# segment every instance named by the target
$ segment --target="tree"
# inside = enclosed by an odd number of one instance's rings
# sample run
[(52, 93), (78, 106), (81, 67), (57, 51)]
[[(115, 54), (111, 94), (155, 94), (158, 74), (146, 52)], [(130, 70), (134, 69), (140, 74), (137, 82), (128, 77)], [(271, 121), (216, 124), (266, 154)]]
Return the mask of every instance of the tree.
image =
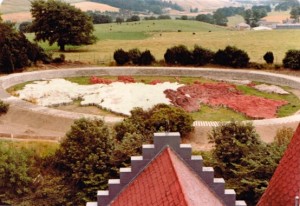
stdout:
[(31, 13), (33, 17), (32, 27), (31, 28), (35, 35), (35, 41), (48, 41), (50, 45), (54, 44), (56, 41), (61, 51), (65, 51), (65, 45), (74, 45), (91, 44), (95, 42), (96, 38), (93, 34), (93, 30), (94, 30), (91, 18), (86, 14), (80, 10), (69, 4), (59, 0), (35, 0), (31, 2)]
[(55, 167), (62, 172), (66, 184), (67, 184), (72, 188), (73, 204), (78, 205), (94, 198), (97, 190), (106, 188), (108, 179), (111, 177), (116, 177), (116, 172), (114, 169), (114, 165), (112, 161), (112, 156), (114, 148), (114, 142), (111, 136), (110, 130), (107, 127), (102, 120), (97, 120), (82, 119), (75, 121), (70, 130), (66, 135), (66, 137), (61, 144), (61, 146), (55, 154)]
[(9, 104), (5, 103), (1, 100), (0, 101), (0, 116), (3, 114), (7, 113), (7, 112), (9, 108)]
[(93, 25), (94, 24), (99, 24), (112, 23), (112, 18), (111, 16), (102, 14), (100, 11), (87, 11), (86, 14), (92, 18)]
[(228, 23), (227, 17), (224, 13), (223, 10), (219, 9), (217, 9), (213, 14), (213, 19), (214, 17), (215, 24), (222, 26), (227, 26), (227, 21)]
[(300, 68), (300, 50), (289, 50), (288, 53), (287, 51), (283, 60), (283, 64), (285, 68), (295, 69), (299, 70)]
[(154, 56), (153, 56), (149, 50), (145, 50), (145, 51), (141, 53), (139, 60), (139, 65), (151, 65), (155, 60)]
[(215, 161), (214, 165), (216, 172), (224, 178), (229, 188), (232, 188), (236, 190), (238, 199), (242, 199), (246, 201), (248, 205), (255, 205), (266, 188), (270, 179), (272, 176), (277, 166), (282, 154), (273, 147), (265, 144), (260, 141), (252, 123), (244, 123), (231, 121), (233, 122), (221, 124), (212, 130), (209, 136), (210, 141), (214, 143), (213, 156)]
[(123, 50), (123, 49), (119, 49), (115, 51), (113, 56), (114, 58), (114, 59), (118, 65), (123, 65), (129, 62), (130, 60), (129, 53)]
[(193, 52), (193, 60), (195, 65), (202, 66), (212, 62), (214, 57), (215, 53), (210, 50), (203, 48), (197, 45), (195, 45)]
[(165, 62), (168, 64), (173, 65), (188, 65), (192, 63), (192, 54), (188, 49), (187, 47), (183, 45), (178, 45), (180, 46), (175, 46), (168, 49), (167, 50), (164, 55)]
[(140, 21), (140, 17), (138, 15), (135, 15), (131, 16), (131, 17), (127, 19), (127, 23), (128, 22)]
[(290, 15), (290, 17), (295, 20), (295, 22), (299, 23), (300, 10), (300, 6), (296, 6), (298, 7), (293, 7), (290, 12), (291, 17)]
[(116, 20), (117, 25), (118, 24), (122, 24), (124, 21), (124, 19), (120, 17), (117, 17)]
[(267, 16), (267, 8), (263, 7), (253, 7), (252, 9), (248, 9), (244, 11), (243, 16), (244, 19), (246, 23), (250, 25), (251, 27), (255, 27), (258, 26), (258, 21), (259, 23), (260, 19), (266, 16)]
[(26, 22), (22, 22), (19, 26), (19, 31), (23, 33), (29, 33), (30, 32), (31, 22), (25, 21)]
[(136, 49), (132, 49), (128, 51), (128, 55), (131, 62), (136, 65), (140, 63), (139, 62), (141, 55), (141, 51), (139, 49), (135, 48)]
[(142, 134), (146, 141), (151, 141), (153, 133), (158, 132), (179, 132), (183, 138), (186, 136), (193, 130), (193, 120), (191, 116), (182, 109), (174, 106), (163, 104), (159, 104), (146, 111), (140, 108), (136, 108), (131, 111), (131, 116), (125, 119), (120, 123), (115, 126), (116, 134), (116, 138), (121, 141), (127, 133), (131, 134), (135, 133), (138, 134)]
[(247, 67), (250, 59), (247, 53), (244, 51), (233, 46), (228, 46), (223, 50), (219, 50), (215, 53), (214, 60), (215, 63), (220, 65), (233, 67), (236, 68), (242, 68)]
[(198, 21), (205, 22), (210, 24), (214, 24), (215, 21), (214, 20), (213, 15), (209, 14), (200, 14), (196, 16), (196, 20)]
[(267, 64), (273, 64), (274, 60), (274, 56), (272, 52), (266, 52), (266, 53), (263, 57)]
[(35, 63), (39, 60), (43, 61), (43, 62), (47, 63), (51, 60), (47, 54), (45, 53), (43, 49), (36, 44), (31, 43), (22, 32), (16, 31), (14, 24), (0, 21), (0, 72), (11, 73), (22, 69), (25, 67)]

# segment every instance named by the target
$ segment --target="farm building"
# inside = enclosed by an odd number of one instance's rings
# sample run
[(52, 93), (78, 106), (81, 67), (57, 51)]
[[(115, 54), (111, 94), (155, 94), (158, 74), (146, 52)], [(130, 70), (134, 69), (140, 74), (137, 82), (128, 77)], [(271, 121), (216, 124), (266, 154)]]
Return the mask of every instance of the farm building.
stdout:
[(278, 24), (276, 25), (276, 29), (300, 29), (300, 24), (298, 23), (296, 24)]
[(250, 30), (251, 28), (252, 27), (248, 24), (241, 22), (243, 23), (240, 23), (236, 25), (236, 29), (241, 31), (244, 30)]
[(214, 170), (210, 167), (203, 167), (202, 156), (191, 156), (192, 149), (190, 145), (184, 144), (180, 144), (181, 139), (179, 133), (154, 133), (154, 145), (142, 145), (143, 156), (139, 156), (131, 157), (131, 168), (120, 168), (120, 179), (109, 180), (109, 190), (105, 191), (98, 191), (97, 198), (97, 202), (89, 202), (86, 206), (103, 206), (107, 205), (116, 206), (132, 206), (149, 205), (153, 206), (166, 205), (179, 205), (194, 206), (198, 205), (215, 206), (244, 206), (247, 204), (243, 201), (236, 201), (236, 194), (234, 190), (230, 189), (225, 189), (225, 182), (223, 178), (214, 178)]

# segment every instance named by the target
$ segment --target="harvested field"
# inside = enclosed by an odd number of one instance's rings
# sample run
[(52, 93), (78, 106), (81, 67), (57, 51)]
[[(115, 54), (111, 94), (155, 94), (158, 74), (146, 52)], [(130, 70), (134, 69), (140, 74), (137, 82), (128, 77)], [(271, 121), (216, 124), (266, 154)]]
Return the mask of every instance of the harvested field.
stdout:
[(10, 13), (1, 15), (2, 19), (5, 21), (19, 22), (29, 21), (33, 18), (32, 17), (30, 12), (20, 12), (16, 13)]
[(200, 10), (211, 10), (223, 7), (233, 6), (237, 6), (240, 5), (236, 3), (228, 0), (174, 0), (171, 2), (176, 3), (188, 11), (191, 9), (189, 8), (197, 8)]
[[(20, 6), (19, 10), (17, 7), (18, 3), (5, 1), (1, 7), (0, 8), (1, 13), (3, 13), (1, 16), (4, 21), (10, 21), (18, 23), (26, 21), (30, 21), (32, 18), (31, 13), (29, 12), (30, 6), (30, 2), (28, 1), (21, 2), (23, 6)], [(77, 1), (73, 0), (75, 1), (66, 1), (83, 11), (93, 10), (91, 11), (100, 11), (102, 12), (107, 11), (118, 12), (119, 8), (114, 7), (104, 4), (85, 1), (81, 2), (79, 0)]]
[(289, 12), (271, 12), (273, 13), (269, 13), (268, 16), (267, 16), (262, 19), (268, 22), (275, 22), (282, 23), (282, 21), (290, 18), (290, 16)]
[(108, 11), (118, 12), (119, 10), (119, 8), (114, 7), (104, 4), (92, 2), (84, 1), (86, 2), (82, 2), (71, 4), (73, 5), (78, 8), (79, 8), (83, 11), (87, 11), (90, 10), (95, 11), (99, 11), (103, 12)]

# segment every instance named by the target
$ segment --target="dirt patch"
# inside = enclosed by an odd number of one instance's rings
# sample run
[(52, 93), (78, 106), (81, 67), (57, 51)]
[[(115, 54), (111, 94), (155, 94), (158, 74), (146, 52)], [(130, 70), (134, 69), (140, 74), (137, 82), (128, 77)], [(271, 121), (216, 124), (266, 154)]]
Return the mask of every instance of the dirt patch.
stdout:
[(183, 86), (177, 89), (177, 91), (171, 90), (166, 90), (165, 92), (166, 96), (170, 99), (173, 104), (180, 107), (189, 112), (194, 112), (199, 110), (199, 104), (204, 104), (209, 105), (214, 107), (223, 106), (233, 109), (233, 110), (244, 114), (249, 117), (256, 119), (260, 119), (275, 118), (277, 110), (280, 106), (282, 106), (289, 103), (283, 100), (273, 100), (255, 96), (245, 95), (236, 89), (236, 86), (231, 84), (225, 83), (196, 83), (191, 85)]

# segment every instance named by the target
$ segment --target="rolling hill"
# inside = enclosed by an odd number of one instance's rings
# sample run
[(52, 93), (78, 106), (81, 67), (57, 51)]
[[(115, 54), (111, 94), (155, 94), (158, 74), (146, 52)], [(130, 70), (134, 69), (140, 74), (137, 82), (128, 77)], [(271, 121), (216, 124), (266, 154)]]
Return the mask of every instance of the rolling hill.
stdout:
[(188, 11), (191, 9), (189, 8), (197, 8), (201, 11), (205, 11), (214, 10), (218, 8), (224, 7), (235, 6), (239, 6), (239, 4), (234, 1), (228, 0), (172, 0), (173, 3), (176, 3), (183, 8)]
[[(4, 0), (1, 6), (0, 5), (0, 10), (1, 16), (3, 20), (8, 20), (14, 22), (21, 22), (31, 20), (31, 15), (29, 11), (30, 9), (30, 0)], [(84, 11), (90, 10), (105, 11), (114, 11), (116, 12), (120, 9), (105, 4), (97, 3), (81, 0), (66, 0), (67, 2)]]

